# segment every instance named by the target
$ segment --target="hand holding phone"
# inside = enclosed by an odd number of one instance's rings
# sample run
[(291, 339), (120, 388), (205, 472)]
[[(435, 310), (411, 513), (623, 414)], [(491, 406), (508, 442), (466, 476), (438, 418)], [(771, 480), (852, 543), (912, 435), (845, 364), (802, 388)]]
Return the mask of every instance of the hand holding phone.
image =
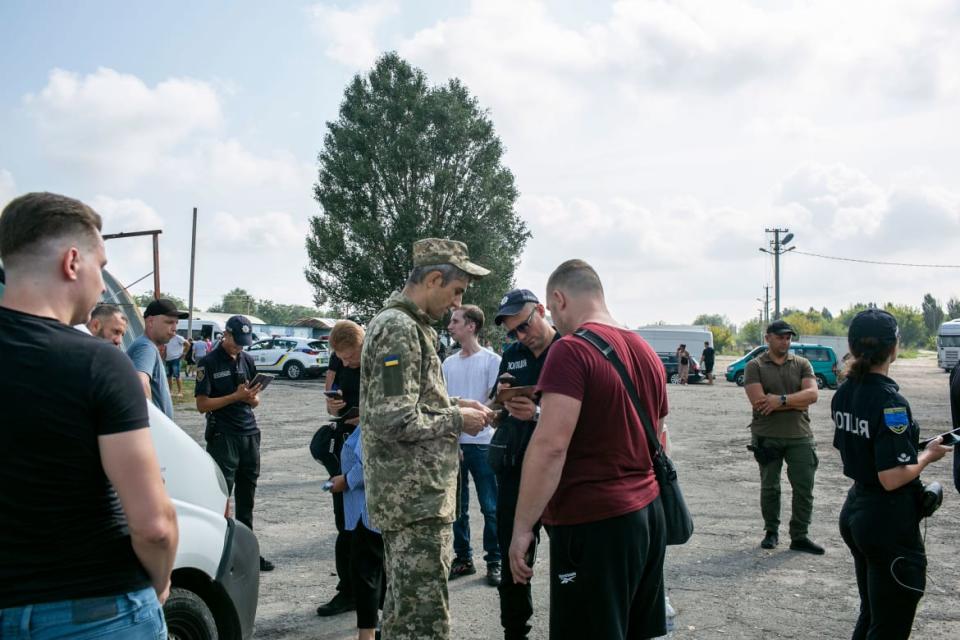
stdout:
[(328, 398), (334, 399), (338, 399), (342, 398), (342, 391), (338, 389), (334, 390), (323, 390), (324, 395)]
[(958, 430), (953, 430), (920, 442), (920, 448), (923, 449), (933, 442), (938, 438), (942, 438), (941, 444), (944, 446), (953, 446), (960, 443), (960, 434), (958, 434)]

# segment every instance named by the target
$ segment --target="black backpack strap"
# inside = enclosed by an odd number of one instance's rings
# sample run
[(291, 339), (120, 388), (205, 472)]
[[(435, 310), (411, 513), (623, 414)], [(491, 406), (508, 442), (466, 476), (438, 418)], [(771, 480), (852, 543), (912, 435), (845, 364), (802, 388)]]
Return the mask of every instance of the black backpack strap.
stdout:
[(652, 458), (662, 454), (662, 447), (656, 435), (656, 430), (648, 413), (644, 407), (637, 391), (624, 365), (615, 351), (601, 336), (586, 328), (579, 328), (573, 333), (578, 337), (582, 338), (599, 350), (603, 356), (607, 359), (618, 373), (627, 392), (639, 416), (647, 436), (648, 444)]

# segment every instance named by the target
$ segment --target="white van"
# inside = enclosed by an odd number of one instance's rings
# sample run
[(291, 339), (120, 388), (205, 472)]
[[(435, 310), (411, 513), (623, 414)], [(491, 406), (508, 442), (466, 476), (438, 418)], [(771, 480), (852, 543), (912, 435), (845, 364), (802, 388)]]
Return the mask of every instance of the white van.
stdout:
[(157, 452), (166, 488), (176, 508), (179, 528), (179, 545), (173, 570), (171, 595), (163, 607), (170, 637), (184, 639), (247, 639), (253, 635), (259, 588), (259, 547), (255, 534), (243, 524), (225, 515), (228, 498), (226, 482), (219, 468), (208, 453), (152, 403), (148, 402), (151, 435)]
[(699, 361), (701, 357), (705, 341), (713, 347), (713, 335), (709, 328), (704, 326), (684, 325), (653, 325), (640, 328), (634, 331), (644, 338), (657, 353), (668, 354), (675, 353), (680, 344), (685, 344), (688, 352)]
[(940, 325), (936, 341), (938, 366), (949, 372), (957, 365), (960, 360), (960, 319), (956, 319), (945, 322)]

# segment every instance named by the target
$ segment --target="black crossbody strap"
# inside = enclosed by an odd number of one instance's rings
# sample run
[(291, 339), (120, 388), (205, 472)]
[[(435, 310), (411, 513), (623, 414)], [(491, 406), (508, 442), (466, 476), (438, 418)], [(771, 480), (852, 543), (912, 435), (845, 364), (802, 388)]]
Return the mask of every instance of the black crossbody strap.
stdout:
[(624, 365), (615, 351), (601, 336), (588, 329), (579, 328), (573, 334), (585, 340), (599, 350), (604, 357), (610, 362), (619, 375), (626, 390), (640, 418), (647, 436), (648, 444), (652, 458), (662, 454), (662, 447), (656, 435), (656, 430), (648, 413), (644, 407), (637, 391)]

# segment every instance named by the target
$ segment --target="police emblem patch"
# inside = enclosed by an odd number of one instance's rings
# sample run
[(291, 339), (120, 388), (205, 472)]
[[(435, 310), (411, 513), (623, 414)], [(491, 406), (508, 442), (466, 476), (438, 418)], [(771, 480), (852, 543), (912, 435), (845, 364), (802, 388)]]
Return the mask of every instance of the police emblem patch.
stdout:
[(902, 453), (897, 456), (897, 459), (900, 463), (905, 464), (911, 461), (911, 456), (906, 453)]
[(251, 329), (249, 325), (243, 325), (241, 329), (242, 333), (248, 334), (249, 332), (250, 334)]
[(203, 367), (198, 367), (196, 374), (196, 382), (200, 382), (204, 379), (205, 375), (205, 371)]
[(888, 408), (884, 409), (884, 423), (892, 432), (898, 435), (904, 433), (909, 424), (907, 412), (905, 407), (897, 407), (893, 408)]
[(508, 302), (509, 298), (509, 296), (505, 296), (501, 299), (500, 304), (501, 308), (503, 306)]

